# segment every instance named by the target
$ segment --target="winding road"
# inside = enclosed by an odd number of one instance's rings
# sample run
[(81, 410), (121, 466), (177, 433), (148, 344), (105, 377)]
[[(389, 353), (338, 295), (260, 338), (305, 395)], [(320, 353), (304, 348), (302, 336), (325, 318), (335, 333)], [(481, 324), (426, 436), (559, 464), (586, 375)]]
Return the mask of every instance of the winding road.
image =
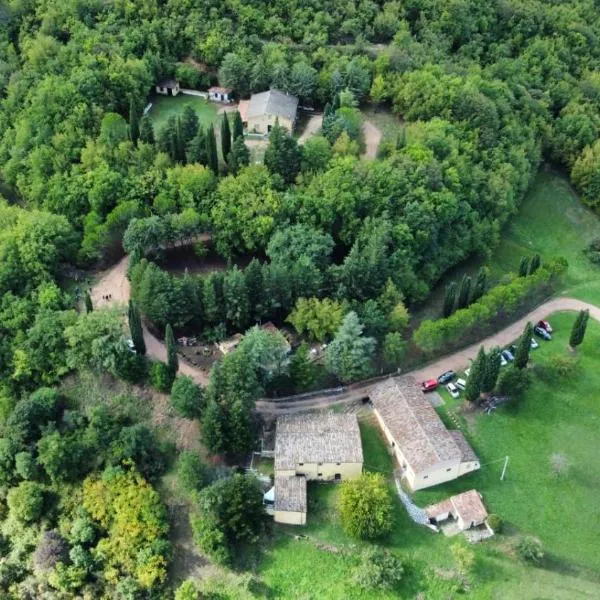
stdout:
[[(518, 320), (492, 335), (478, 342), (412, 371), (407, 373), (419, 380), (436, 377), (447, 370), (462, 370), (476, 354), (480, 346), (488, 348), (496, 346), (505, 346), (516, 340), (521, 334), (527, 321), (536, 322), (556, 312), (588, 310), (592, 318), (600, 322), (600, 307), (573, 298), (558, 297), (539, 306)], [(371, 383), (349, 385), (344, 393), (334, 395), (322, 394), (303, 400), (297, 400), (289, 403), (261, 400), (257, 402), (257, 409), (264, 414), (282, 414), (327, 407), (336, 404), (353, 402), (368, 396), (371, 387), (375, 384)], [(126, 276), (128, 259), (125, 257), (111, 269), (103, 273), (93, 288), (91, 296), (94, 306), (99, 308), (113, 304), (126, 305), (130, 294), (130, 286)], [(144, 326), (144, 337), (147, 348), (147, 354), (152, 358), (166, 362), (166, 346)], [(180, 359), (180, 372), (191, 377), (200, 385), (206, 386), (209, 378), (206, 372)], [(110, 294), (109, 300), (103, 298)]]

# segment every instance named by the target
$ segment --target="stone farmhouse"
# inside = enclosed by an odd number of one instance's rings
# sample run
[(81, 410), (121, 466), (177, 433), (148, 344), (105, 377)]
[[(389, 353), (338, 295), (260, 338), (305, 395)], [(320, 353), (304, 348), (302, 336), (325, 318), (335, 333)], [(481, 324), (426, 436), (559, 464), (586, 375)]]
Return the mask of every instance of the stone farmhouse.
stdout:
[(306, 486), (309, 480), (338, 481), (359, 477), (362, 472), (363, 456), (359, 427), (356, 415), (327, 413), (325, 414), (306, 414), (281, 416), (277, 419), (274, 458), (275, 479), (274, 487), (266, 496), (272, 503), (275, 522), (291, 524), (306, 524), (307, 505)]
[(155, 89), (158, 94), (170, 96), (176, 96), (179, 94), (180, 90), (179, 82), (174, 79), (166, 79), (156, 84)]
[(401, 469), (403, 477), (413, 491), (426, 488), (454, 479), (480, 468), (480, 462), (461, 432), (447, 429), (413, 377), (389, 378), (375, 387), (370, 395), (376, 417), (395, 456)]
[(265, 135), (269, 133), (276, 122), (290, 133), (293, 131), (297, 117), (298, 103), (297, 97), (273, 89), (268, 91), (252, 95), (250, 100), (240, 101), (238, 107), (246, 132)]

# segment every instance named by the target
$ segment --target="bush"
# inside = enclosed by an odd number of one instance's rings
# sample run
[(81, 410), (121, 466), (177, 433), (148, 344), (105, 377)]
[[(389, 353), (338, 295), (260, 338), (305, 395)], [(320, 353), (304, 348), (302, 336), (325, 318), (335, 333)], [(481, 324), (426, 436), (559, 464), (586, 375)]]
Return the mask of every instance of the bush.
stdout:
[(512, 398), (519, 397), (527, 388), (531, 382), (531, 373), (526, 369), (519, 369), (513, 366), (511, 366), (506, 368), (500, 375), (497, 383), (496, 390), (499, 394), (512, 397)]
[(144, 383), (147, 377), (147, 362), (145, 357), (136, 353), (131, 352), (127, 349), (124, 349), (120, 354), (116, 367), (116, 373), (118, 377), (128, 382), (136, 384), (140, 384)]
[(380, 548), (372, 547), (362, 553), (360, 565), (355, 569), (354, 575), (354, 579), (359, 586), (366, 590), (375, 589), (386, 590), (390, 590), (396, 587), (402, 578), (404, 570), (402, 563), (399, 558), (387, 551)]
[(38, 521), (42, 514), (44, 498), (44, 494), (43, 487), (39, 484), (34, 482), (24, 481), (16, 487), (9, 490), (7, 500), (11, 516), (13, 516), (17, 519), (24, 522), (33, 522)]
[(187, 418), (198, 418), (201, 416), (203, 405), (202, 389), (188, 376), (177, 376), (173, 384), (171, 390), (171, 403), (176, 412), (180, 415)]
[(525, 536), (518, 541), (516, 548), (518, 556), (524, 561), (539, 564), (544, 556), (543, 547), (541, 541), (535, 537)]
[(535, 372), (541, 380), (551, 384), (574, 379), (578, 375), (580, 368), (580, 363), (578, 357), (562, 355), (551, 356), (547, 364), (543, 365), (536, 365)]
[(501, 533), (503, 526), (503, 521), (501, 517), (496, 514), (490, 514), (487, 519), (487, 523), (490, 528), (495, 533)]
[(33, 563), (36, 570), (44, 571), (54, 568), (58, 562), (65, 562), (68, 556), (69, 547), (67, 542), (63, 539), (59, 533), (55, 531), (48, 531), (43, 534), (33, 555)]
[(600, 264), (600, 238), (597, 238), (592, 241), (584, 251), (584, 252), (590, 261), (596, 264)]
[(182, 489), (188, 493), (201, 491), (205, 487), (211, 483), (211, 475), (209, 467), (203, 462), (199, 454), (194, 451), (185, 451), (181, 453), (177, 462), (177, 476), (178, 482)]
[(150, 377), (151, 385), (159, 391), (166, 393), (170, 392), (174, 377), (166, 364), (162, 362), (154, 362), (150, 370)]
[(343, 528), (351, 536), (363, 539), (372, 539), (380, 537), (389, 532), (392, 526), (392, 503), (388, 486), (383, 476), (379, 474), (364, 473), (357, 479), (349, 480), (342, 483), (339, 503), (340, 517)]

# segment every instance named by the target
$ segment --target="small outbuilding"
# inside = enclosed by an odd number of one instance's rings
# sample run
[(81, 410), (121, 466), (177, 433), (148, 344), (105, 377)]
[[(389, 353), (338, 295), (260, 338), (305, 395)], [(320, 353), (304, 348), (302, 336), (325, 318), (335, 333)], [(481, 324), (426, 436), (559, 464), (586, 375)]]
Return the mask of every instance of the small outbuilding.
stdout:
[(441, 502), (429, 506), (425, 508), (425, 512), (432, 522), (439, 524), (452, 519), (456, 520), (456, 525), (461, 532), (484, 524), (488, 516), (487, 510), (484, 505), (480, 494), (473, 489), (451, 497)]
[(247, 132), (265, 135), (269, 133), (276, 122), (290, 133), (293, 131), (296, 122), (299, 98), (274, 89), (268, 91), (252, 95), (249, 101), (240, 104), (238, 108)]
[(179, 83), (176, 79), (169, 78), (157, 83), (155, 88), (157, 93), (162, 95), (171, 96), (177, 96), (180, 91)]
[(307, 503), (307, 483), (305, 478), (300, 476), (295, 477), (281, 476), (276, 476), (274, 486), (274, 520), (279, 523), (297, 525), (306, 525)]
[(209, 100), (216, 102), (228, 103), (232, 102), (232, 95), (233, 89), (229, 88), (217, 86), (212, 86), (214, 87), (209, 88), (208, 93)]

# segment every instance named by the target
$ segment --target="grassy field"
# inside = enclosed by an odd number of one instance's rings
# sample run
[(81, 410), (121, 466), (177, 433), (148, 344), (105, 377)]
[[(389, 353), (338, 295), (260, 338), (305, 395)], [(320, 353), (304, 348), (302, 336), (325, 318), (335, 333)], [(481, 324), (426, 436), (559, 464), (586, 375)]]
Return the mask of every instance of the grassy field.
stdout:
[(200, 97), (181, 95), (175, 97), (155, 96), (152, 100), (152, 107), (149, 114), (156, 134), (170, 117), (179, 115), (187, 105), (192, 106), (196, 112), (201, 126), (206, 127), (217, 121), (217, 106), (213, 103), (207, 101)]
[(557, 293), (561, 295), (569, 295), (600, 305), (600, 268), (589, 261), (583, 252), (591, 240), (600, 237), (600, 221), (597, 216), (583, 206), (565, 178), (554, 172), (540, 172), (531, 190), (522, 203), (518, 213), (504, 231), (500, 245), (494, 250), (489, 260), (474, 258), (459, 266), (446, 276), (436, 287), (426, 305), (414, 313), (417, 318), (439, 318), (445, 287), (450, 280), (458, 281), (466, 273), (473, 275), (483, 263), (490, 267), (492, 279), (497, 279), (508, 272), (516, 272), (522, 255), (532, 256), (538, 252), (543, 259), (562, 255), (568, 260), (569, 268), (562, 288)]
[[(474, 487), (481, 491), (489, 510), (498, 514), (506, 521), (506, 533), (474, 547), (477, 559), (472, 588), (465, 596), (471, 598), (571, 599), (600, 597), (600, 557), (596, 543), (600, 536), (600, 464), (596, 459), (600, 444), (597, 433), (600, 422), (600, 375), (595, 367), (600, 359), (600, 325), (591, 321), (584, 343), (577, 354), (579, 364), (570, 380), (547, 383), (534, 374), (534, 382), (517, 408), (500, 409), (490, 416), (478, 413), (465, 418), (457, 413), (482, 462), (481, 472), (416, 494), (415, 500), (422, 505)], [(392, 533), (382, 544), (403, 557), (408, 565), (405, 580), (393, 595), (362, 592), (352, 584), (351, 572), (362, 544), (348, 538), (340, 527), (335, 506), (339, 487), (314, 483), (309, 489), (308, 524), (306, 528), (276, 527), (274, 540), (263, 561), (260, 574), (274, 598), (294, 597), (309, 598), (413, 598), (420, 590), (429, 599), (450, 597), (449, 581), (430, 575), (432, 568), (446, 570), (454, 568), (449, 546), (455, 542), (413, 524), (394, 495), (396, 519)], [(374, 424), (363, 420), (361, 427), (366, 469), (391, 474), (391, 460)], [(551, 317), (556, 333), (555, 339), (532, 354), (534, 366), (547, 364), (557, 355), (569, 356), (567, 341), (573, 314), (561, 313)], [(511, 549), (518, 533), (532, 534), (542, 539), (546, 552), (546, 559), (540, 569), (523, 565), (514, 557)], [(563, 453), (573, 466), (567, 475), (557, 479), (551, 474), (550, 458), (553, 453)], [(459, 404), (444, 393), (446, 404), (441, 410), (454, 412)], [(506, 477), (501, 483), (500, 476), (505, 454), (511, 456)], [(308, 539), (295, 540), (293, 534), (306, 534)]]

